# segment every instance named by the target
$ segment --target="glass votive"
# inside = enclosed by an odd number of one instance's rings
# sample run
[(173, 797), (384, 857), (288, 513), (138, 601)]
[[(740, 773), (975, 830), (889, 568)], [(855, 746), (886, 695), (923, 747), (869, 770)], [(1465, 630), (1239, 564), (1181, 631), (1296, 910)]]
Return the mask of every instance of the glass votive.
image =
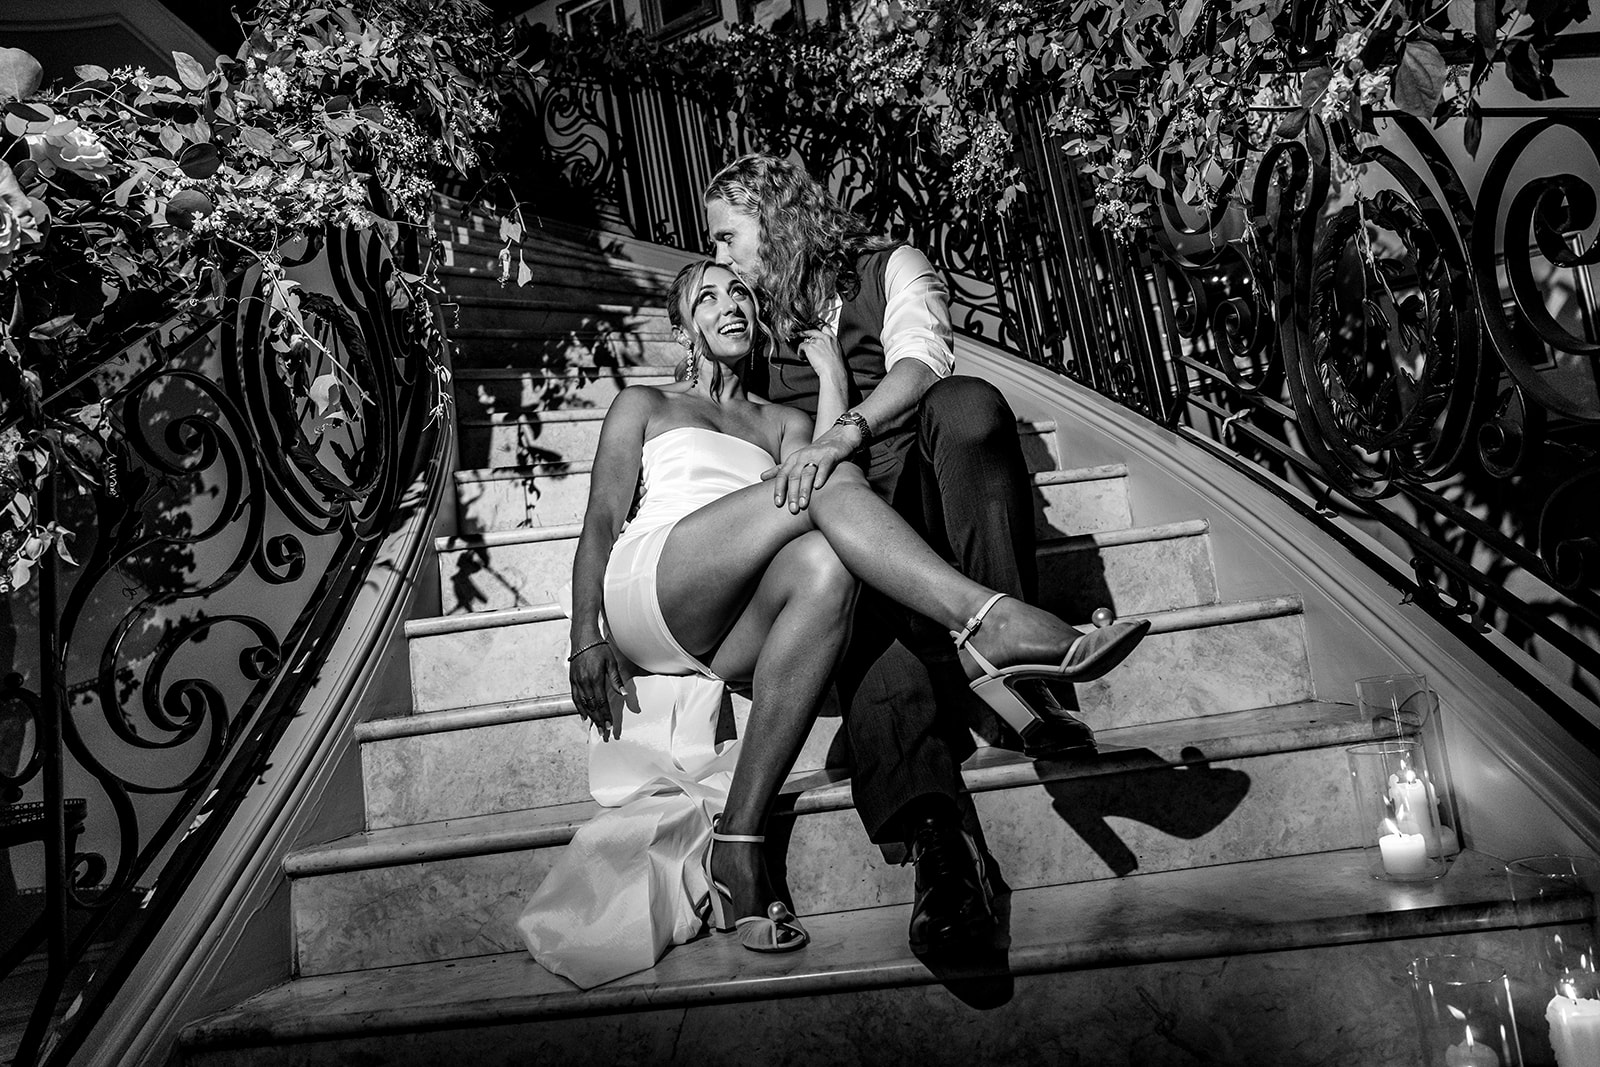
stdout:
[(1437, 694), (1429, 687), (1426, 675), (1418, 673), (1401, 673), (1368, 677), (1356, 680), (1357, 701), (1361, 709), (1372, 721), (1393, 724), (1396, 735), (1423, 726), (1438, 706)]
[(1522, 1067), (1523, 1061), (1512, 1008), (1510, 985), (1505, 969), (1499, 963), (1478, 957), (1449, 955), (1414, 958), (1408, 970), (1418, 1022), (1423, 1062), (1428, 1067)]
[(1376, 878), (1400, 881), (1423, 881), (1440, 877), (1445, 870), (1434, 794), (1427, 775), (1422, 742), (1398, 739), (1357, 745), (1347, 749), (1357, 819), (1364, 836), (1363, 846), (1369, 871)]
[(1584, 856), (1553, 854), (1520, 858), (1507, 864), (1507, 875), (1520, 926), (1530, 928), (1538, 941), (1538, 960), (1545, 987), (1553, 994), (1544, 1011), (1557, 1067), (1600, 1067), (1600, 942), (1592, 919), (1585, 925), (1570, 922), (1546, 926), (1566, 913), (1576, 917), (1593, 916), (1595, 896), (1600, 892), (1600, 860)]

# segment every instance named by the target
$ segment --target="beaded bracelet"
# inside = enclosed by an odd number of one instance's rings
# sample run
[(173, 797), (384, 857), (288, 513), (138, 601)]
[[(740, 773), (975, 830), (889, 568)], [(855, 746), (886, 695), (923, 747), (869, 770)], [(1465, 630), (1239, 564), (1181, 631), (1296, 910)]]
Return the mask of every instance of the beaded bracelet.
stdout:
[(608, 640), (602, 639), (586, 645), (578, 649), (567, 657), (567, 662), (571, 663), (579, 656), (593, 649), (603, 645), (608, 645)]

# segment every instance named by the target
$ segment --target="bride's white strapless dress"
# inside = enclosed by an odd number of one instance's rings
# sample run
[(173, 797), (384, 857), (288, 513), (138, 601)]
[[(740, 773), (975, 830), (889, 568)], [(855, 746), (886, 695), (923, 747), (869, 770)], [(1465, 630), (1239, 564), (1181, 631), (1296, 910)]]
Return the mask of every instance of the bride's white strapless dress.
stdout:
[(729, 698), (721, 681), (674, 640), (660, 611), (654, 577), (665, 540), (679, 520), (725, 494), (755, 483), (776, 462), (764, 448), (734, 436), (698, 427), (680, 427), (645, 441), (642, 464), (643, 494), (639, 509), (614, 544), (604, 586), (605, 623), (612, 647), (639, 669), (626, 679), (619, 735), (605, 743), (592, 727), (589, 733), (590, 792), (605, 809), (577, 831), (528, 903), (517, 925), (531, 953), (547, 968), (586, 989), (651, 966), (671, 944), (687, 942), (702, 931), (709, 892), (702, 865), (713, 819), (723, 808), (737, 757), (738, 741), (715, 741)]

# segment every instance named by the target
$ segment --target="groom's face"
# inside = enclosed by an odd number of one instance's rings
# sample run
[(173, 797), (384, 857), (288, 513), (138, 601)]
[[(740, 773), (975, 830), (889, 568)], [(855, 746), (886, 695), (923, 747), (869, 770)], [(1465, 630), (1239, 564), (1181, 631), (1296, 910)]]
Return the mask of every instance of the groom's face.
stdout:
[(706, 219), (714, 258), (717, 263), (729, 267), (748, 281), (758, 284), (762, 281), (760, 231), (759, 222), (754, 216), (736, 209), (725, 200), (715, 199), (706, 205)]

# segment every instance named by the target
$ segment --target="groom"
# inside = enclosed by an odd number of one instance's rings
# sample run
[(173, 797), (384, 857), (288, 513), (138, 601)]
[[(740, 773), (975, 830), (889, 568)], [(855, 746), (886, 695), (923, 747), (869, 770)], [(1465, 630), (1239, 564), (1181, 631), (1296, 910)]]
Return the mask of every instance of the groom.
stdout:
[[(1036, 575), (1031, 489), (1012, 411), (996, 388), (979, 379), (956, 376), (946, 287), (922, 252), (874, 236), (802, 169), (774, 157), (748, 154), (715, 175), (703, 196), (715, 258), (758, 284), (779, 346), (770, 362), (750, 368), (749, 391), (816, 414), (818, 377), (794, 344), (801, 331), (820, 326), (836, 335), (851, 379), (849, 410), (809, 446), (790, 455), (772, 474), (777, 504), (804, 497), (842, 461), (859, 461), (873, 485), (932, 546), (971, 578), (1029, 602), (1035, 601)], [(993, 931), (992, 893), (1003, 885), (986, 850), (959, 770), (974, 748), (966, 718), (967, 685), (948, 633), (863, 588), (852, 641), (838, 676), (856, 807), (870, 838), (892, 858), (901, 847), (916, 865), (915, 900), (908, 937), (914, 950), (932, 952), (978, 941)], [(1054, 752), (1093, 746), (1088, 728), (1070, 716), (1048, 724)]]

